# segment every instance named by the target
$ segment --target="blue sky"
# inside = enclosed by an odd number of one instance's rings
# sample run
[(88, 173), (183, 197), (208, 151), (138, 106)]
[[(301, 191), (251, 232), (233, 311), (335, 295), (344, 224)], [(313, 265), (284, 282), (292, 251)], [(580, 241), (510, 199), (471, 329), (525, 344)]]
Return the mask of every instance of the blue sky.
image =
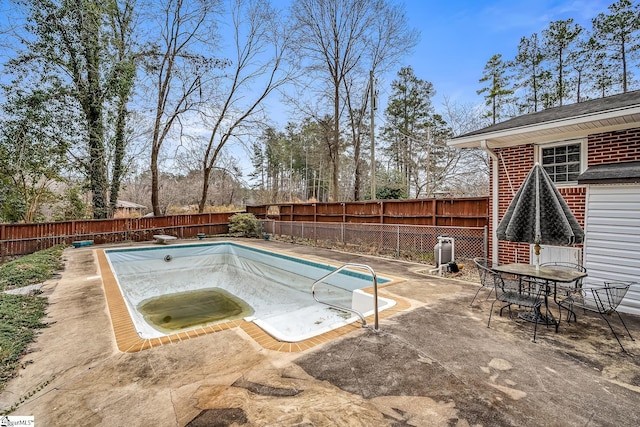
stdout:
[[(437, 92), (432, 101), (436, 111), (440, 111), (445, 97), (457, 104), (483, 105), (484, 97), (475, 93), (483, 86), (479, 83), (486, 63), (495, 54), (502, 54), (504, 60), (514, 59), (520, 39), (524, 36), (528, 37), (535, 33), (541, 34), (551, 21), (572, 19), (587, 29), (591, 30), (591, 19), (604, 12), (608, 13), (607, 7), (618, 0), (386, 0), (404, 6), (409, 26), (420, 32), (420, 40), (415, 49), (402, 59), (393, 72), (384, 76), (378, 76), (381, 106), (385, 108), (390, 85), (400, 67), (411, 65), (417, 77), (432, 82)], [(296, 0), (271, 0), (275, 7), (284, 9)], [(278, 121), (286, 121), (289, 117), (285, 106)], [(272, 98), (268, 103), (278, 109), (278, 101)]]
[[(570, 18), (590, 29), (590, 20), (602, 12), (607, 12), (607, 7), (617, 0), (386, 0), (404, 5), (410, 26), (421, 33), (420, 41), (414, 52), (406, 56), (396, 70), (405, 65), (411, 65), (419, 78), (432, 82), (437, 92), (434, 103), (437, 110), (445, 95), (456, 102), (481, 104), (484, 100), (475, 92), (482, 86), (478, 83), (486, 63), (493, 54), (501, 53), (505, 59), (510, 59), (515, 55), (520, 38), (544, 30), (551, 21)], [(386, 76), (379, 76), (382, 102), (389, 90), (389, 86), (396, 72)], [(0, 21), (4, 24), (6, 11), (13, 7), (8, 0), (0, 0)], [(296, 0), (271, 0), (277, 8), (285, 8)]]
[[(414, 53), (405, 59), (405, 65), (411, 65), (419, 78), (433, 82), (437, 93), (433, 103), (437, 110), (445, 95), (458, 103), (483, 103), (483, 97), (475, 93), (482, 86), (478, 81), (481, 77), (485, 65), (492, 55), (500, 53), (504, 59), (512, 59), (515, 55), (521, 37), (541, 32), (553, 21), (572, 18), (587, 29), (591, 29), (591, 19), (603, 12), (608, 12), (607, 8), (614, 0), (467, 0), (436, 1), (432, 0), (406, 0), (404, 4), (410, 25), (421, 32), (421, 40)], [(393, 75), (387, 77), (386, 86), (391, 82)]]
[[(492, 55), (499, 53), (507, 60), (514, 58), (520, 38), (546, 29), (551, 21), (571, 18), (590, 30), (591, 19), (603, 12), (607, 12), (607, 7), (617, 0), (386, 0), (404, 5), (409, 25), (420, 32), (420, 40), (414, 51), (408, 54), (388, 76), (378, 76), (381, 105), (383, 109), (390, 90), (390, 84), (401, 66), (412, 66), (417, 77), (433, 83), (437, 93), (432, 102), (436, 111), (440, 111), (445, 96), (455, 103), (481, 105), (485, 100), (475, 92), (482, 87), (479, 82), (485, 65)], [(271, 118), (277, 120), (279, 126), (284, 126), (291, 112), (281, 105), (276, 94), (266, 103), (272, 107)], [(5, 24), (6, 14), (13, 6), (8, 0), (0, 0), (0, 22)], [(276, 8), (285, 8), (296, 0), (271, 0)], [(384, 114), (379, 110), (378, 118)]]

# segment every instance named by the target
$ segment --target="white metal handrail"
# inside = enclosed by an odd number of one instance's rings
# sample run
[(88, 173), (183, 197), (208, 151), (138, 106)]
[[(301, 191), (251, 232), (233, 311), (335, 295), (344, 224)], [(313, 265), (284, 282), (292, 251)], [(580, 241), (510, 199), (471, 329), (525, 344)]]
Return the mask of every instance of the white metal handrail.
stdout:
[[(348, 267), (355, 268), (366, 269), (371, 273), (374, 293), (374, 331), (378, 333), (379, 329), (378, 302), (378, 292), (377, 277), (375, 271), (369, 266), (365, 264), (347, 263), (337, 269), (331, 272), (314, 282), (311, 288), (313, 298), (319, 303), (341, 310), (345, 310), (353, 313), (359, 316), (364, 327), (368, 327), (364, 315), (358, 311), (352, 308), (335, 305), (327, 302), (321, 301), (315, 296), (315, 289), (316, 285), (324, 281), (328, 278), (338, 273), (342, 270)], [(338, 287), (327, 282), (326, 284), (334, 287)]]

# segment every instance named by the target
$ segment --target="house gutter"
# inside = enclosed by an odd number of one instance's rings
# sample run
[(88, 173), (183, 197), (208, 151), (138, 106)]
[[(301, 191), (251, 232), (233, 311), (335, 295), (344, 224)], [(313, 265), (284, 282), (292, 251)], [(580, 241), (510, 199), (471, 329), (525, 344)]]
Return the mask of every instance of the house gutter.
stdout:
[(492, 161), (492, 191), (491, 189), (492, 199), (491, 201), (492, 205), (491, 228), (492, 245), (491, 243), (491, 258), (493, 265), (498, 265), (498, 241), (496, 237), (496, 230), (498, 226), (498, 183), (499, 161), (498, 156), (489, 147), (486, 139), (480, 140), (480, 148), (488, 154)]

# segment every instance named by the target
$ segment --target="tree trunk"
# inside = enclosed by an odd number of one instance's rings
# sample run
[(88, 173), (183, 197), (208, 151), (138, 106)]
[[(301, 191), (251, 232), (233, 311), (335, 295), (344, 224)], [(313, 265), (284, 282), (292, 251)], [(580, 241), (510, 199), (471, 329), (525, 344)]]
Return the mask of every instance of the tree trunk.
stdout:
[[(100, 62), (98, 32), (90, 33), (91, 39), (87, 41), (84, 50), (84, 55), (87, 65), (87, 85), (82, 102), (87, 121), (89, 157), (89, 175), (93, 201), (93, 217), (97, 219), (107, 218), (107, 181), (105, 159), (103, 112), (102, 99), (102, 91), (100, 85)], [(97, 29), (97, 23), (92, 22)]]
[[(90, 93), (86, 101), (87, 121), (89, 132), (89, 169), (90, 187), (92, 192), (93, 210), (93, 218), (98, 219), (107, 218), (106, 194), (107, 186), (106, 170), (104, 154), (102, 108), (99, 98), (93, 90)], [(96, 76), (90, 77), (94, 73), (90, 71), (89, 86), (96, 89), (97, 83)]]
[(335, 82), (334, 103), (334, 122), (333, 137), (334, 141), (333, 148), (333, 154), (331, 157), (333, 165), (332, 166), (332, 192), (334, 201), (339, 201), (339, 173), (340, 153), (339, 110), (340, 105), (339, 92), (339, 82)]
[(158, 162), (158, 149), (153, 148), (151, 155), (151, 162), (150, 166), (152, 179), (151, 186), (151, 199), (153, 212), (154, 216), (158, 216), (162, 215), (159, 204), (159, 185)]
[(125, 153), (125, 128), (127, 113), (125, 104), (126, 100), (119, 99), (118, 113), (116, 121), (116, 126), (114, 140), (114, 157), (112, 169), (112, 178), (110, 192), (110, 210), (109, 215), (111, 218), (116, 211), (123, 172), (123, 164)]
[(203, 172), (203, 183), (201, 197), (198, 208), (199, 213), (203, 213), (207, 200), (208, 190), (210, 183), (209, 181), (212, 169), (205, 166)]
[(354, 182), (354, 201), (359, 201), (361, 197), (360, 193), (361, 185), (361, 170), (359, 158), (359, 144), (353, 152), (358, 152), (354, 154), (355, 159)]
[(627, 93), (627, 65), (625, 48), (625, 44), (623, 43), (622, 42), (621, 49), (622, 66), (623, 68), (622, 72), (623, 82), (623, 93)]

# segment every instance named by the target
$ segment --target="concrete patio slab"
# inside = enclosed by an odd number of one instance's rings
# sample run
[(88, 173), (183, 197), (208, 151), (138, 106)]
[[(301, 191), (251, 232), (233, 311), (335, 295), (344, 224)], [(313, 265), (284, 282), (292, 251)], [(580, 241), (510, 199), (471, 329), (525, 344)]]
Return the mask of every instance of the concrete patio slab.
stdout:
[[(133, 353), (123, 353), (118, 350), (93, 247), (65, 250), (66, 268), (61, 277), (46, 283), (41, 289), (49, 298), (48, 327), (42, 331), (24, 359), (24, 367), (0, 395), (0, 410), (13, 408), (12, 415), (33, 415), (37, 425), (54, 426), (82, 425), (183, 426), (219, 425), (280, 426), (640, 426), (640, 342), (621, 337), (629, 353), (623, 353), (604, 322), (596, 316), (579, 315), (577, 324), (563, 322), (557, 335), (552, 328), (539, 327), (537, 343), (531, 342), (533, 324), (495, 315), (489, 330), (486, 325), (490, 303), (481, 293), (473, 307), (468, 307), (477, 284), (422, 274), (424, 265), (278, 242), (251, 240), (252, 244), (339, 263), (350, 262), (369, 264), (377, 271), (408, 279), (383, 291), (409, 301), (409, 308), (381, 321), (379, 334), (363, 328), (295, 354), (264, 349), (240, 327)], [(633, 335), (640, 336), (640, 319), (635, 316), (623, 316)], [(613, 325), (623, 332), (614, 317)]]

